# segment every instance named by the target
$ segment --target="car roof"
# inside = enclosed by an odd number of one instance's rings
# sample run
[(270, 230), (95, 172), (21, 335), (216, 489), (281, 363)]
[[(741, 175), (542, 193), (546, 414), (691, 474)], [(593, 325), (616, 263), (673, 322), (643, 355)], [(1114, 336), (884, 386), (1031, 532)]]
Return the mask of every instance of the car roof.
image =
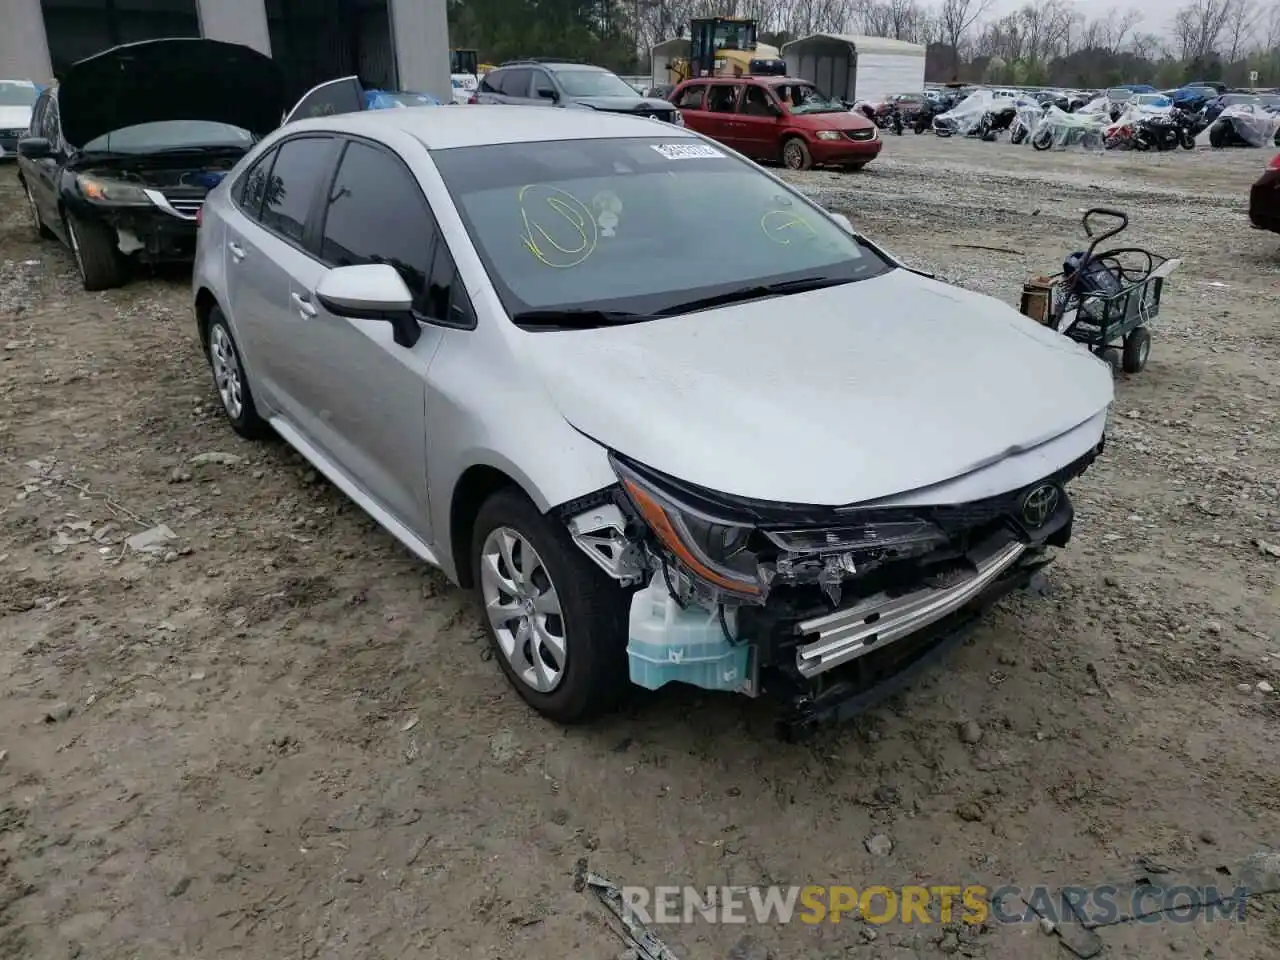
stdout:
[(569, 61), (528, 60), (511, 62), (498, 67), (493, 71), (508, 69), (523, 69), (539, 67), (553, 71), (562, 69), (606, 73), (610, 72), (605, 68), (590, 64), (576, 63)]
[(585, 109), (551, 109), (535, 106), (476, 104), (414, 107), (394, 110), (380, 110), (307, 119), (289, 123), (284, 129), (290, 131), (328, 131), (377, 138), (380, 132), (397, 131), (408, 134), (431, 150), (484, 145), (592, 139), (638, 138), (658, 136), (669, 139), (694, 139), (697, 135), (691, 131), (659, 120)]

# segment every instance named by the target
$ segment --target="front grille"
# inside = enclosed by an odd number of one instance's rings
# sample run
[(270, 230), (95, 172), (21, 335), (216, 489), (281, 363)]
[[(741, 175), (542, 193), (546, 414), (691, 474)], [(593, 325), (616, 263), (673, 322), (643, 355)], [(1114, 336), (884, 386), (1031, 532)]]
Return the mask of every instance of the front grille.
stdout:
[(179, 213), (189, 217), (194, 218), (202, 207), (204, 202), (203, 200), (184, 199), (171, 199), (170, 203)]
[(845, 134), (848, 139), (855, 141), (868, 141), (873, 139), (876, 132), (872, 129), (857, 129), (859, 130), (846, 131)]

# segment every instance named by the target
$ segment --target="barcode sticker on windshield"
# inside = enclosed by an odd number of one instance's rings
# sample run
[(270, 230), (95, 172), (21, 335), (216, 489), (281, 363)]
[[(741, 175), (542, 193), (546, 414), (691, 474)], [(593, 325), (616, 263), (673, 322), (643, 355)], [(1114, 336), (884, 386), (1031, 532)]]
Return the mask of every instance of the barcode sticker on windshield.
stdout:
[(700, 158), (705, 159), (724, 158), (726, 154), (709, 145), (694, 143), (684, 144), (659, 144), (650, 146), (667, 160), (692, 159)]

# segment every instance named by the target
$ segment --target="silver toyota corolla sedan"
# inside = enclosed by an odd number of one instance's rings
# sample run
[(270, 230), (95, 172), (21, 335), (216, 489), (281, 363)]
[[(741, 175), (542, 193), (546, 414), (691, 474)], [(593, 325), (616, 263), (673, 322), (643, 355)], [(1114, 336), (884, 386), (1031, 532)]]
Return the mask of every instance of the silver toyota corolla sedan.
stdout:
[(193, 294), (198, 327), (230, 425), (245, 438), (278, 433), (414, 553), (481, 597), (499, 664), (534, 709), (567, 723), (612, 707), (629, 682), (653, 689), (674, 681), (727, 692), (781, 695), (800, 724), (840, 711), (921, 662), (995, 598), (1024, 583), (1071, 537), (1073, 511), (1065, 488), (1100, 452), (1113, 388), (1108, 367), (1070, 341), (998, 302), (917, 273), (736, 151), (666, 123), (591, 111), (489, 106), (460, 110), (410, 109), (325, 117), (289, 124), (262, 140), (209, 196), (201, 215)]

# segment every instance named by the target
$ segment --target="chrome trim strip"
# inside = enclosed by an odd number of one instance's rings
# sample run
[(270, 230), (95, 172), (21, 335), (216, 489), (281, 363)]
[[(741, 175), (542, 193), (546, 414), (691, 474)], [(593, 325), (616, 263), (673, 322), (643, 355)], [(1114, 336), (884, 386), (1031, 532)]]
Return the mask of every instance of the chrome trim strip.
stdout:
[(852, 660), (923, 628), (957, 611), (984, 591), (1026, 551), (1023, 544), (1016, 542), (1006, 545), (978, 564), (977, 572), (961, 583), (947, 588), (924, 588), (899, 597), (891, 598), (882, 593), (868, 598), (851, 607), (802, 622), (798, 627), (799, 632), (812, 638), (811, 642), (796, 649), (796, 668), (803, 677), (810, 678)]
[[(172, 204), (160, 191), (144, 187), (143, 192), (154, 205), (163, 211), (177, 218), (193, 222), (196, 218), (195, 212), (189, 215), (178, 210)], [(198, 207), (202, 205), (204, 201), (194, 200), (181, 202), (194, 204)]]

